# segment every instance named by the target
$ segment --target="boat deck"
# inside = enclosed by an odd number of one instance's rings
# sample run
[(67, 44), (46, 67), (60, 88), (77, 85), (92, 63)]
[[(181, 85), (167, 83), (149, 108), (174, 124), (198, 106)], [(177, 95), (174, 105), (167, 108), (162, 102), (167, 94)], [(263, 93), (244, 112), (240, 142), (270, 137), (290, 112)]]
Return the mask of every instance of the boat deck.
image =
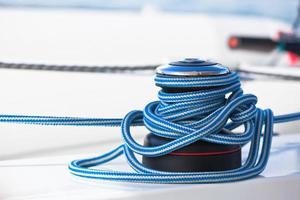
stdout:
[[(271, 157), (267, 168), (260, 177), (250, 180), (240, 182), (224, 184), (194, 185), (161, 185), (87, 181), (73, 176), (68, 172), (67, 163), (74, 159), (98, 155), (115, 147), (122, 141), (120, 130), (116, 128), (86, 127), (68, 127), (36, 126), (17, 124), (1, 124), (0, 169), (0, 199), (142, 199), (182, 199), (186, 198), (195, 199), (202, 197), (206, 199), (255, 199), (283, 199), (287, 193), (290, 199), (299, 199), (300, 173), (300, 134), (287, 134), (298, 130), (299, 122), (285, 123), (286, 129), (279, 129), (280, 136), (274, 138)], [(116, 74), (104, 74), (45, 72), (39, 71), (6, 70), (2, 69), (0, 83), (2, 85), (0, 110), (2, 114), (21, 114), (96, 117), (122, 117), (129, 111), (136, 109), (143, 109), (145, 104), (156, 99), (158, 88), (154, 86), (153, 77), (148, 75)], [(290, 82), (255, 81), (244, 83), (245, 91), (258, 94), (260, 106), (265, 107), (270, 104), (275, 107), (274, 114), (281, 114), (296, 111), (299, 105), (297, 96), (298, 83)], [(105, 167), (114, 169), (125, 168), (129, 170), (124, 160), (120, 159)], [(148, 131), (144, 128), (138, 128), (133, 131), (139, 142)], [(277, 85), (277, 91), (267, 90), (270, 84)], [(289, 99), (288, 103), (285, 99)]]
[[(274, 137), (272, 150), (269, 162), (267, 168), (259, 177), (249, 180), (239, 182), (222, 184), (186, 185), (170, 185), (148, 184), (121, 183), (105, 181), (93, 181), (75, 177), (68, 172), (67, 163), (73, 159), (90, 156), (92, 155), (75, 155), (42, 157), (23, 159), (8, 160), (0, 162), (0, 195), (1, 199), (86, 199), (146, 199), (198, 199), (202, 197), (206, 199), (263, 199), (283, 199), (287, 193), (290, 199), (298, 199), (300, 194), (299, 188), (300, 184), (300, 135), (287, 135)], [(118, 159), (110, 164), (102, 167), (117, 169), (128, 169), (126, 162), (122, 159)], [(96, 148), (93, 153), (97, 152)]]

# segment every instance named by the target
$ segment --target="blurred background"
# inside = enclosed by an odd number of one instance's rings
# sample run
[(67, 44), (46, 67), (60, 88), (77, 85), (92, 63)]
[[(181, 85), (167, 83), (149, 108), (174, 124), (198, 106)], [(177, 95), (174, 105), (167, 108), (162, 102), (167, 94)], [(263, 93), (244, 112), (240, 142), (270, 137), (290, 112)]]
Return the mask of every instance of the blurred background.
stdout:
[[(300, 95), (299, 46), (299, 0), (293, 0), (175, 0), (113, 0), (109, 1), (99, 0), (54, 0), (50, 1), (40, 0), (0, 0), (0, 62), (7, 63), (57, 64), (66, 65), (83, 65), (87, 68), (92, 65), (103, 66), (124, 66), (157, 65), (186, 57), (195, 57), (213, 60), (228, 66), (233, 70), (238, 70), (246, 77), (243, 86), (246, 92), (253, 93), (259, 97), (258, 105), (264, 108), (271, 108), (278, 114), (300, 111), (299, 99)], [(136, 74), (82, 73), (11, 69), (0, 69), (1, 97), (0, 112), (4, 114), (19, 114), (76, 116), (81, 117), (122, 117), (132, 109), (143, 109), (146, 103), (157, 99), (157, 89), (153, 82), (153, 72)], [(16, 159), (35, 156), (82, 153), (98, 153), (107, 150), (121, 142), (120, 129), (89, 127), (49, 127), (6, 124), (0, 124), (1, 132), (0, 159)], [(296, 122), (275, 127), (279, 134), (298, 133), (300, 127)], [(148, 130), (138, 129), (135, 134), (141, 139)]]
[[(245, 1), (233, 0), (165, 0), (161, 1), (155, 0), (118, 0), (108, 1), (90, 0), (86, 1), (76, 0), (55, 1), (32, 0), (0, 0), (0, 17), (1, 29), (0, 38), (1, 42), (0, 59), (9, 61), (71, 63), (94, 64), (158, 64), (167, 60), (185, 57), (197, 57), (201, 56), (207, 59), (214, 59), (225, 64), (236, 65), (245, 62), (257, 64), (272, 62), (274, 55), (270, 53), (245, 52), (229, 51), (227, 40), (232, 35), (240, 35), (276, 38), (280, 32), (291, 32), (296, 21), (298, 10), (298, 0), (289, 0), (285, 1), (277, 0), (249, 0)], [(280, 58), (275, 63), (288, 62), (287, 58)]]

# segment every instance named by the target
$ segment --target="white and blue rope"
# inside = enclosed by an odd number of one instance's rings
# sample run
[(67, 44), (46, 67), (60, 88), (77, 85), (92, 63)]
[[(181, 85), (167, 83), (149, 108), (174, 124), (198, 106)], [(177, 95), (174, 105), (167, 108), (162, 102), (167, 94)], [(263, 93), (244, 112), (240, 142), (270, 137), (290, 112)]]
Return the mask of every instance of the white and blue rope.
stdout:
[[(249, 94), (243, 94), (238, 75), (234, 72), (224, 76), (208, 77), (180, 77), (160, 75), (156, 75), (155, 80), (157, 86), (164, 87), (175, 87), (179, 88), (194, 87), (216, 87), (212, 89), (177, 93), (167, 93), (162, 90), (158, 93), (159, 100), (148, 104), (143, 111), (131, 111), (122, 119), (85, 118), (63, 117), (35, 116), (7, 115), (0, 115), (0, 122), (48, 125), (93, 126), (121, 126), (124, 143), (115, 149), (105, 154), (92, 158), (72, 161), (69, 165), (70, 172), (75, 175), (86, 178), (119, 181), (153, 183), (215, 183), (237, 181), (253, 177), (261, 173), (267, 165), (272, 141), (273, 124), (292, 121), (300, 119), (300, 113), (294, 113), (286, 115), (274, 116), (270, 109), (262, 110), (256, 107), (257, 100), (256, 96)], [(169, 172), (153, 170), (142, 165), (135, 154), (152, 157), (165, 155), (199, 140), (222, 144), (235, 144), (244, 145), (251, 141), (249, 153), (246, 161), (240, 168), (226, 171), (208, 172)], [(131, 135), (130, 126), (146, 126), (154, 134), (163, 137), (175, 139), (170, 142), (161, 146), (147, 147), (138, 144)], [(118, 157), (123, 154), (127, 157), (128, 164), (137, 172), (117, 171), (110, 171), (92, 168), (106, 163)], [(244, 126), (244, 133), (218, 134), (223, 129), (231, 132), (239, 126)]]

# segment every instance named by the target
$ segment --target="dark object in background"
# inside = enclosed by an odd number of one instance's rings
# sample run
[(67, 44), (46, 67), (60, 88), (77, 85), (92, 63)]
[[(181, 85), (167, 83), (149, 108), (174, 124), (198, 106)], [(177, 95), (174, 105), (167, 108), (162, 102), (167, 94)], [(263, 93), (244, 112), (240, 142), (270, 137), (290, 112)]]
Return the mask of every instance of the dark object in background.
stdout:
[(282, 33), (279, 34), (279, 38), (278, 40), (274, 40), (270, 38), (263, 37), (241, 36), (231, 36), (228, 40), (228, 46), (233, 50), (245, 50), (254, 51), (265, 52), (269, 52), (277, 48), (284, 51), (289, 52), (296, 54), (300, 56), (300, 37), (294, 34)]

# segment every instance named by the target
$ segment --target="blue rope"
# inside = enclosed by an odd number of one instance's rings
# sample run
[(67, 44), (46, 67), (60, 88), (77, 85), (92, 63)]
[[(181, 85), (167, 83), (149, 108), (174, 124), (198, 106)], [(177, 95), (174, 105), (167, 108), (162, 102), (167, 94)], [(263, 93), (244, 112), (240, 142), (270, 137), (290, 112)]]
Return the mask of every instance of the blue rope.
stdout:
[[(180, 77), (156, 75), (155, 80), (157, 86), (164, 87), (175, 87), (179, 88), (192, 87), (215, 87), (214, 89), (177, 93), (167, 93), (161, 90), (158, 94), (159, 100), (148, 104), (143, 111), (131, 111), (122, 119), (85, 118), (17, 115), (0, 115), (0, 122), (20, 123), (46, 125), (89, 126), (121, 126), (124, 143), (115, 149), (97, 157), (72, 161), (69, 165), (70, 172), (75, 175), (87, 178), (118, 181), (153, 183), (215, 183), (236, 181), (250, 178), (258, 175), (265, 169), (269, 156), (272, 140), (273, 124), (292, 121), (300, 119), (300, 113), (294, 113), (286, 115), (274, 116), (270, 109), (263, 110), (256, 107), (257, 97), (250, 94), (243, 94), (239, 78), (235, 72), (224, 76), (210, 77)], [(226, 171), (208, 172), (169, 172), (153, 170), (142, 165), (135, 154), (151, 157), (162, 156), (195, 142), (199, 140), (221, 144), (235, 144), (244, 145), (251, 141), (248, 158), (240, 168)], [(136, 142), (131, 134), (130, 126), (144, 126), (155, 135), (173, 139), (170, 143), (153, 147), (145, 147)], [(128, 164), (137, 172), (115, 171), (110, 171), (98, 169), (92, 167), (104, 164), (118, 157), (123, 154), (127, 157)], [(244, 125), (244, 132), (231, 134), (220, 134), (221, 129), (232, 130)]]

